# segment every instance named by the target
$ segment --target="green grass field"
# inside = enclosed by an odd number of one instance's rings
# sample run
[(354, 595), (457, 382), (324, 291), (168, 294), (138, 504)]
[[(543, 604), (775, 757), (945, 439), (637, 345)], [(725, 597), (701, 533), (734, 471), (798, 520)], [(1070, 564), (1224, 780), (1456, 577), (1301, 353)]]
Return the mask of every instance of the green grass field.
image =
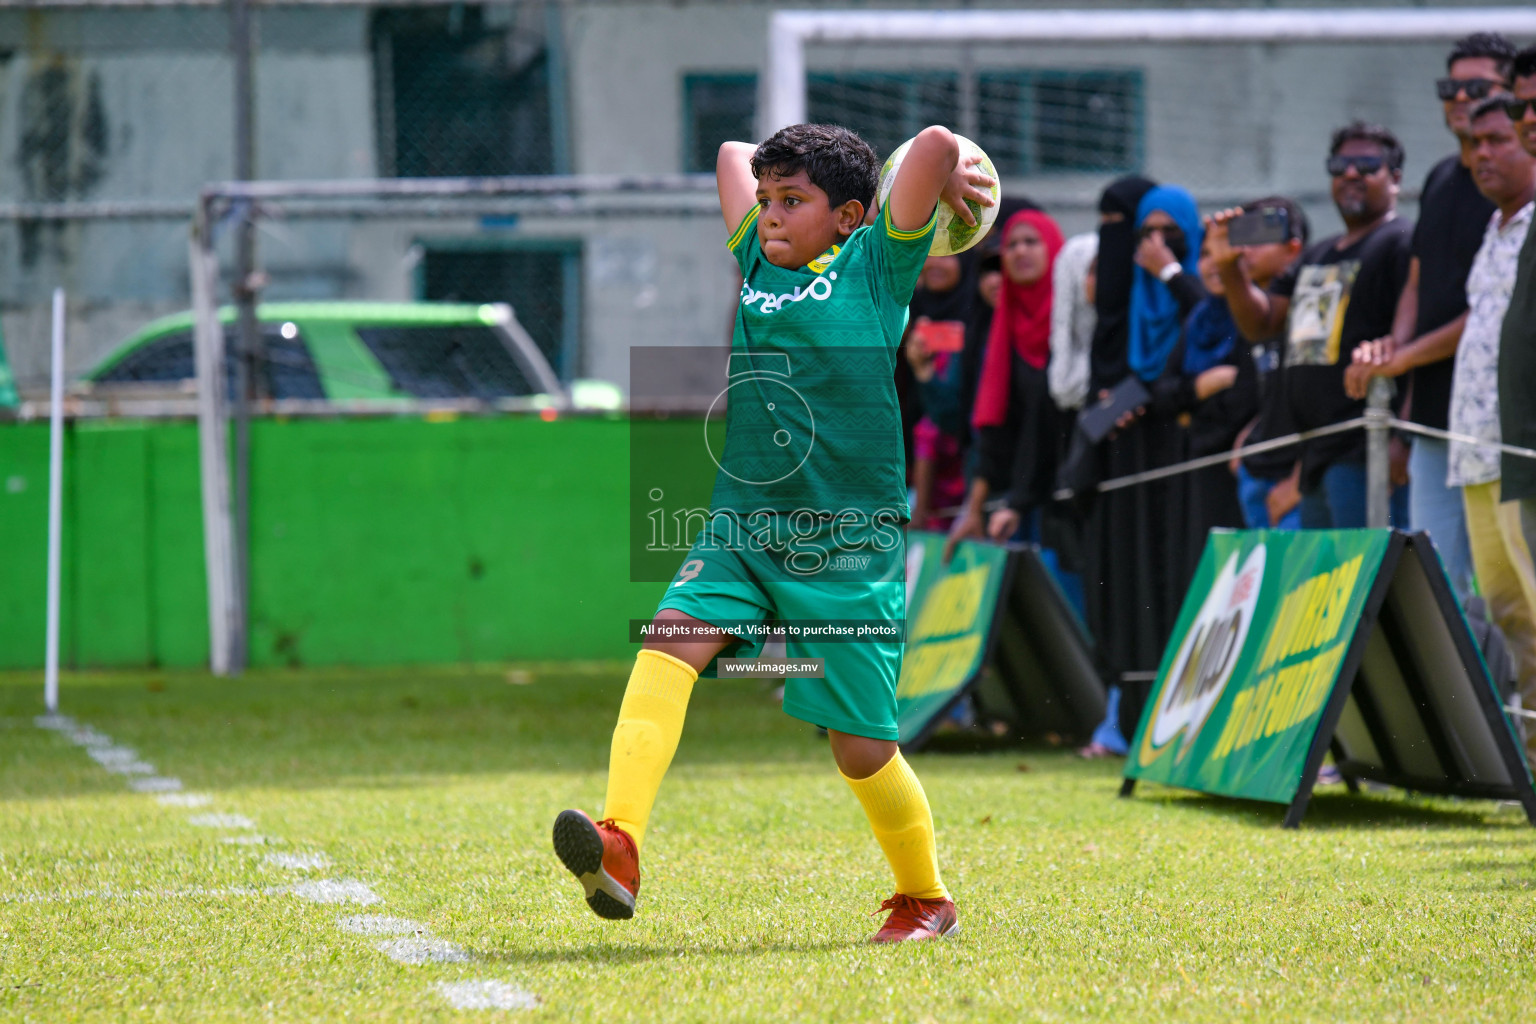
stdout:
[[(102, 768), (67, 736), (32, 724), (42, 705), (37, 677), (0, 677), (0, 1020), (406, 1020), (509, 1019), (577, 1021), (1272, 1020), (1523, 1020), (1536, 985), (1536, 833), (1517, 810), (1488, 803), (1321, 791), (1301, 831), (1280, 830), (1281, 809), (1143, 787), (1136, 799), (1117, 800), (1118, 768), (1047, 748), (913, 757), (935, 810), (943, 868), (960, 905), (962, 937), (895, 948), (864, 945), (891, 884), (879, 851), (815, 731), (784, 716), (760, 682), (701, 685), (647, 844), (639, 916), (627, 924), (596, 920), (549, 849), (549, 822), (562, 807), (597, 805), (625, 665), (457, 671), (305, 672), (220, 681), (194, 675), (67, 676), (62, 710), (211, 800), (205, 807), (169, 806)], [(495, 982), (538, 999), (533, 1009), (455, 1010), (439, 984)], [(337, 920), (367, 913), (418, 921), (422, 936), (353, 935)], [(378, 947), (429, 938), (459, 962), (400, 963)], [(317, 902), (304, 896), (376, 896), (372, 905)], [(207, 813), (248, 818), (213, 826), (192, 824)]]

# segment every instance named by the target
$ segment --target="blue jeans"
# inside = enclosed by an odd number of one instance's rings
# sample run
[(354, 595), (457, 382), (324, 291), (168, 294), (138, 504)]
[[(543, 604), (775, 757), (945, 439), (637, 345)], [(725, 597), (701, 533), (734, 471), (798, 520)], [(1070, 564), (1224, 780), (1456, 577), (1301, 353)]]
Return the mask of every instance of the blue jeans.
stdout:
[[(1326, 469), (1317, 487), (1312, 491), (1303, 493), (1301, 505), (1301, 524), (1304, 529), (1339, 529), (1362, 528), (1366, 527), (1366, 467), (1364, 463), (1338, 461)], [(1389, 510), (1389, 521), (1393, 527), (1404, 528), (1408, 525), (1408, 485), (1392, 489)]]
[[(1240, 466), (1238, 473), (1238, 493), (1247, 529), (1270, 529), (1267, 503), (1267, 497), (1278, 481), (1255, 477), (1250, 474), (1245, 467)], [(1300, 506), (1296, 506), (1272, 528), (1288, 530), (1300, 529), (1301, 523)]]
[(1449, 442), (1439, 439), (1420, 436), (1414, 438), (1409, 463), (1411, 486), (1409, 502), (1409, 522), (1412, 529), (1429, 533), (1457, 596), (1464, 604), (1470, 595), (1473, 573), (1462, 488), (1446, 486)]
[(1121, 696), (1121, 688), (1115, 684), (1107, 688), (1106, 701), (1106, 718), (1095, 730), (1090, 741), (1098, 743), (1117, 755), (1123, 755), (1127, 753), (1129, 746), (1127, 739), (1121, 734), (1119, 727), (1119, 707)]

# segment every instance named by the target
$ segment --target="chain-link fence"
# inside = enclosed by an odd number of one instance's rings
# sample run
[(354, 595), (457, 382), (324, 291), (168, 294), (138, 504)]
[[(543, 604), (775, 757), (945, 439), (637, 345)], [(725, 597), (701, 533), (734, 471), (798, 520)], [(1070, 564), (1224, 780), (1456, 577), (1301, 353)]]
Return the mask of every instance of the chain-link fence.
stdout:
[[(765, 46), (774, 12), (749, 2), (609, 4), (570, 0), (467, 4), (334, 0), (253, 6), (253, 177), (265, 180), (342, 180), (479, 175), (710, 174), (719, 142), (760, 136), (774, 71)], [(1319, 232), (1336, 226), (1321, 162), (1331, 127), (1357, 116), (1394, 128), (1407, 148), (1404, 214), (1427, 168), (1453, 148), (1432, 89), (1452, 36), (1411, 42), (1003, 43), (983, 38), (902, 44), (851, 38), (809, 40), (804, 52), (805, 116), (851, 124), (884, 154), (928, 122), (948, 123), (983, 144), (1003, 172), (1005, 193), (1035, 199), (1074, 232), (1092, 226), (1097, 193), (1112, 176), (1133, 171), (1189, 186), (1206, 206), (1277, 192), (1304, 198)], [(48, 294), (58, 284), (69, 291), (71, 371), (77, 379), (103, 371), (155, 321), (190, 308), (185, 241), (195, 198), (203, 183), (236, 177), (238, 87), (228, 4), (127, 0), (96, 6), (51, 0), (0, 8), (0, 167), (0, 306), (0, 324), (11, 371), (24, 395), (44, 388)], [(256, 280), (262, 302), (385, 300), (509, 303), (560, 378), (626, 379), (624, 352), (631, 344), (710, 344), (728, 337), (733, 272), (705, 192), (690, 184), (682, 215), (614, 208), (569, 212), (549, 202), (468, 213), (394, 207), (260, 218)], [(1516, 31), (1530, 10), (1515, 5), (1460, 15), (1462, 27)], [(221, 233), (222, 267), (233, 273), (232, 232)], [(1382, 26), (1424, 9), (1381, 7)]]

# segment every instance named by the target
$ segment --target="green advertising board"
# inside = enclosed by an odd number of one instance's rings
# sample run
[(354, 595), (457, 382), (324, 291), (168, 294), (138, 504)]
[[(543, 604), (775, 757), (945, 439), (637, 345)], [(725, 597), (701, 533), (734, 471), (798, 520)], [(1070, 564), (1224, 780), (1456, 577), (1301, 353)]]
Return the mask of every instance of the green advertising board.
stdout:
[(1104, 714), (1104, 689), (1092, 661), (1091, 642), (1033, 547), (962, 541), (948, 566), (942, 560), (946, 537), (937, 533), (909, 531), (907, 552), (908, 632), (897, 696), (900, 741), (906, 750), (922, 746), (954, 703), (978, 688), (989, 668), (996, 685), (992, 698), (1008, 705), (1005, 716), (1016, 731), (1086, 735)]
[(1536, 792), (1485, 667), (1426, 535), (1409, 536), (1385, 530), (1211, 532), (1127, 757), (1125, 795), (1142, 779), (1227, 796), (1290, 804), (1287, 825), (1299, 824), (1324, 755), (1331, 749), (1348, 782), (1368, 778), (1423, 791), (1518, 799), (1536, 816)]

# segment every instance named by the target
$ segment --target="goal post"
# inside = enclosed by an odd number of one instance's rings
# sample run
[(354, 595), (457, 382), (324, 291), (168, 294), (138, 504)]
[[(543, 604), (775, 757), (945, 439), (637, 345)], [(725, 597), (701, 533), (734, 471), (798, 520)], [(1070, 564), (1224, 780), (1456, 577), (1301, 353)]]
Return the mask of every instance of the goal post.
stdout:
[(807, 119), (807, 44), (860, 42), (1053, 44), (1356, 42), (1373, 43), (1448, 40), (1476, 31), (1496, 30), (1515, 37), (1536, 34), (1536, 7), (1440, 8), (1098, 10), (816, 11), (791, 9), (770, 15), (763, 134)]

